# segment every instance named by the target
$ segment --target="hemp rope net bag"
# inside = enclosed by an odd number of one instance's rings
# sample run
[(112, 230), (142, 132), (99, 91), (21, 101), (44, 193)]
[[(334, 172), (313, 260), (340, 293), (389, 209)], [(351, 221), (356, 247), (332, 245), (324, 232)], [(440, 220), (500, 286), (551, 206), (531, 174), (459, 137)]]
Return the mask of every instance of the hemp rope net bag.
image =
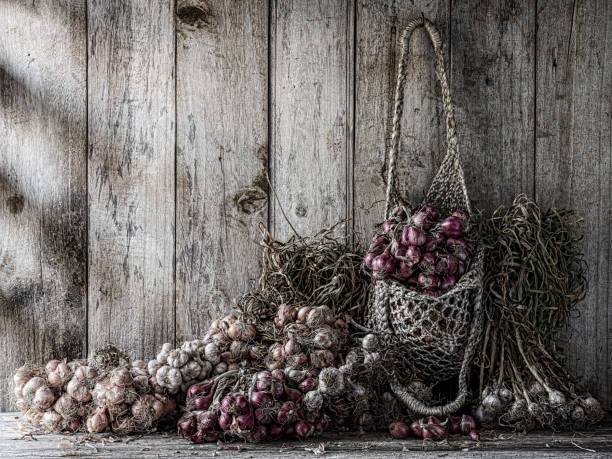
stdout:
[[(459, 390), (455, 400), (443, 406), (428, 406), (414, 397), (403, 387), (394, 380), (391, 385), (395, 394), (411, 412), (428, 415), (442, 415), (458, 410), (465, 402), (469, 394), (467, 380), (475, 350), (479, 343), (482, 327), (481, 303), (484, 249), (479, 244), (469, 269), (450, 290), (438, 297), (416, 292), (393, 280), (378, 280), (373, 289), (368, 310), (368, 325), (379, 333), (383, 341), (389, 343), (401, 343), (406, 349), (417, 377), (432, 382), (447, 380), (459, 374)], [(447, 152), (425, 198), (425, 203), (438, 207), (442, 215), (449, 215), (453, 210), (462, 209), (472, 213), (458, 151), (453, 110), (446, 76), (440, 35), (429, 20), (422, 16), (411, 21), (401, 36), (402, 47), (398, 70), (386, 195), (385, 218), (389, 218), (392, 207), (403, 202), (395, 187), (395, 165), (400, 136), (409, 39), (416, 27), (424, 27), (432, 41), (437, 60), (437, 73), (440, 84), (447, 131)]]

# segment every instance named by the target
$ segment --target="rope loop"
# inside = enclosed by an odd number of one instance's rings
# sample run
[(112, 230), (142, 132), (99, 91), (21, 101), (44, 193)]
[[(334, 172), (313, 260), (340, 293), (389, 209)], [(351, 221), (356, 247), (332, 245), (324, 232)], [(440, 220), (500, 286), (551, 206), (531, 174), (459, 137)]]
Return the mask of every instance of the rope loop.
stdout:
[[(458, 146), (453, 107), (445, 67), (441, 35), (431, 21), (422, 14), (410, 21), (401, 35), (401, 52), (398, 67), (393, 119), (386, 194), (385, 218), (389, 217), (392, 204), (400, 201), (395, 185), (396, 163), (400, 142), (405, 87), (409, 49), (409, 42), (414, 30), (420, 27), (424, 27), (434, 48), (437, 64), (437, 76), (441, 87), (442, 101), (446, 124), (447, 152), (436, 178), (433, 182), (427, 199), (430, 203), (440, 205), (444, 209), (448, 207), (463, 208), (470, 213), (471, 209), (463, 174)], [(449, 182), (451, 198), (440, 195), (438, 188), (445, 182)], [(442, 198), (442, 202), (433, 202)]]

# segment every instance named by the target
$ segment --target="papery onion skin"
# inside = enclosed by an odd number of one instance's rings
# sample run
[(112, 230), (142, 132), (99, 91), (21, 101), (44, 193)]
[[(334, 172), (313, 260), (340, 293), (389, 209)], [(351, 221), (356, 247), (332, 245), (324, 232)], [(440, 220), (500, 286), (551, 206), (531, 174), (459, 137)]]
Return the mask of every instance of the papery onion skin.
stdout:
[(213, 411), (205, 411), (198, 414), (197, 419), (198, 428), (202, 429), (211, 430), (216, 428), (218, 420), (217, 414)]
[(377, 255), (383, 252), (384, 248), (387, 243), (388, 242), (386, 238), (381, 236), (381, 237), (376, 238), (376, 240), (370, 244), (369, 249), (368, 247), (368, 252), (371, 252)]
[(211, 397), (207, 396), (197, 396), (193, 401), (195, 409), (198, 410), (206, 410), (209, 408), (211, 401)]
[(422, 250), (426, 252), (432, 252), (436, 249), (443, 243), (444, 239), (443, 234), (437, 232), (426, 237), (426, 243), (422, 246)]
[(457, 281), (456, 276), (452, 275), (448, 276), (444, 276), (440, 282), (439, 288), (444, 291), (448, 290), (453, 287), (456, 283)]
[(266, 425), (270, 424), (272, 421), (272, 415), (266, 410), (262, 408), (256, 408), (254, 411), (254, 415), (256, 420), (259, 424)]
[(244, 431), (248, 431), (252, 430), (254, 426), (254, 422), (255, 422), (253, 413), (249, 413), (245, 414), (242, 414), (235, 417), (233, 422), (230, 428), (235, 431), (236, 429)]
[(415, 421), (411, 423), (410, 428), (411, 431), (414, 436), (421, 438), (423, 434), (423, 425), (421, 421)]
[(250, 409), (250, 405), (248, 400), (245, 396), (241, 394), (237, 394), (235, 397), (235, 402), (236, 412), (239, 414), (244, 414), (248, 413)]
[(390, 424), (389, 427), (389, 431), (391, 435), (394, 439), (403, 439), (408, 438), (411, 429), (405, 423), (397, 421)]
[(188, 437), (192, 436), (196, 431), (196, 417), (191, 413), (185, 413), (179, 420), (177, 424), (179, 431), (183, 436)]
[(436, 260), (434, 254), (428, 252), (423, 255), (420, 261), (419, 266), (423, 274), (427, 274), (429, 275), (434, 273), (435, 269)]
[(425, 233), (421, 229), (411, 226), (406, 226), (403, 230), (401, 243), (406, 247), (411, 246), (420, 246), (424, 245), (427, 239)]
[(422, 434), (424, 439), (429, 439), (434, 441), (438, 441), (445, 438), (447, 434), (446, 428), (439, 424), (423, 424), (423, 430)]
[(455, 274), (457, 270), (458, 264), (458, 260), (454, 256), (450, 255), (444, 255), (438, 258), (435, 268), (435, 274), (441, 274), (447, 276)]
[(308, 422), (304, 420), (299, 420), (295, 425), (295, 432), (298, 437), (302, 439), (307, 438), (313, 434), (314, 430), (314, 426)]
[(463, 221), (456, 217), (451, 216), (445, 219), (440, 223), (440, 227), (443, 232), (448, 236), (454, 238), (463, 235), (464, 229), (464, 225)]
[(59, 360), (50, 360), (45, 366), (45, 370), (46, 374), (48, 374), (55, 370), (61, 361)]
[(265, 370), (257, 373), (256, 376), (256, 386), (259, 391), (269, 390), (272, 384), (272, 377), (270, 372)]
[(465, 414), (461, 416), (460, 427), (461, 433), (464, 435), (469, 435), (470, 432), (476, 428), (476, 423), (473, 417)]
[(439, 216), (439, 211), (436, 207), (428, 205), (424, 205), (421, 210), (422, 211), (429, 215), (429, 217), (433, 220), (437, 220)]
[(295, 402), (300, 402), (303, 396), (303, 393), (299, 390), (289, 387), (285, 387), (285, 394), (288, 401)]
[(421, 252), (419, 248), (415, 246), (409, 246), (406, 250), (406, 251), (403, 262), (407, 264), (409, 266), (413, 266), (419, 263), (421, 259)]
[(461, 432), (461, 427), (460, 423), (461, 421), (461, 417), (459, 416), (454, 416), (450, 415), (449, 414), (448, 419), (449, 430), (451, 434), (460, 434)]
[(417, 227), (421, 228), (425, 230), (430, 229), (433, 224), (433, 218), (425, 211), (421, 210), (413, 215), (411, 218), (411, 223)]
[(277, 414), (277, 421), (281, 424), (287, 424), (293, 422), (297, 417), (297, 407), (293, 401), (285, 401), (281, 406)]
[(398, 280), (401, 281), (405, 281), (411, 277), (414, 273), (414, 269), (402, 261), (398, 265), (396, 271), (393, 276), (394, 277)]
[(421, 273), (418, 277), (418, 282), (421, 287), (428, 289), (433, 289), (438, 287), (439, 285), (439, 280), (438, 276)]
[(455, 217), (459, 219), (465, 224), (468, 222), (470, 217), (469, 216), (468, 212), (467, 212), (463, 210), (457, 210), (453, 212), (451, 216)]
[(386, 234), (392, 232), (395, 227), (396, 223), (395, 221), (389, 220), (390, 221), (385, 221), (382, 225), (382, 232)]
[(191, 385), (186, 394), (188, 398), (190, 398), (200, 394), (207, 393), (211, 390), (214, 384), (214, 380), (204, 382)]
[(304, 393), (306, 393), (315, 389), (317, 383), (317, 379), (313, 378), (307, 378), (299, 384), (299, 389)]
[(234, 413), (236, 410), (234, 397), (230, 394), (227, 394), (221, 401), (221, 403), (220, 408), (222, 412), (230, 414)]
[(285, 431), (284, 427), (281, 425), (276, 424), (272, 424), (268, 426), (268, 439), (271, 440), (276, 440), (280, 439), (283, 435)]
[(388, 274), (393, 272), (395, 268), (395, 260), (389, 255), (385, 253), (377, 256), (373, 259), (372, 264), (372, 270), (379, 273)]
[(260, 408), (273, 405), (273, 399), (270, 393), (266, 391), (252, 391), (250, 398), (251, 405), (255, 408)]
[(393, 241), (391, 245), (389, 250), (390, 254), (394, 257), (404, 257), (406, 252), (406, 247), (396, 241)]
[(219, 415), (218, 419), (219, 427), (224, 431), (225, 431), (229, 430), (232, 424), (233, 418), (231, 414), (223, 412), (222, 411)]
[(266, 440), (268, 435), (267, 429), (265, 426), (261, 425), (256, 425), (258, 426), (255, 426), (252, 432), (252, 436), (254, 441), (257, 442), (261, 442)]
[(278, 382), (284, 382), (286, 378), (285, 375), (284, 371), (281, 369), (277, 369), (272, 371), (271, 372), (272, 379)]

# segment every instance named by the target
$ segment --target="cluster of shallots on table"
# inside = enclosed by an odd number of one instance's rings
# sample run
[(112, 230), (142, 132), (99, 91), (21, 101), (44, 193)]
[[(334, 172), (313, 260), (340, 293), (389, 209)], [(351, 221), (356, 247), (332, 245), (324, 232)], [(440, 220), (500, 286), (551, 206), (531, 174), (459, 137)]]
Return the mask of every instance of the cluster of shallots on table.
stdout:
[(464, 234), (469, 222), (469, 215), (463, 210), (457, 210), (451, 215), (441, 220), (438, 208), (425, 205), (416, 212), (412, 213), (404, 208), (396, 208), (389, 219), (381, 224), (365, 256), (365, 265), (372, 273), (373, 280), (392, 279), (414, 290), (433, 296), (439, 296), (454, 286), (469, 267), (470, 258)]
[(91, 433), (97, 433), (109, 430), (123, 434), (134, 432), (143, 432), (152, 430), (161, 419), (175, 413), (177, 405), (175, 399), (156, 383), (155, 379), (150, 377), (144, 362), (136, 361), (108, 368), (96, 368), (89, 365), (86, 360), (67, 361), (51, 360), (43, 367), (32, 365), (25, 365), (17, 370), (13, 377), (14, 393), (16, 404), (28, 423), (47, 432), (73, 432), (85, 430)]
[[(235, 438), (250, 441), (275, 440), (282, 438), (307, 438), (317, 432), (333, 430), (346, 430), (364, 420), (364, 403), (355, 403), (366, 398), (362, 387), (355, 384), (333, 365), (348, 335), (348, 326), (325, 305), (312, 307), (283, 304), (278, 309), (273, 321), (273, 343), (269, 345), (249, 344), (245, 350), (258, 361), (213, 377), (192, 386), (187, 390), (186, 409), (178, 424), (181, 433), (195, 443), (217, 440), (221, 438)], [(243, 325), (246, 318), (242, 317), (235, 322)], [(218, 335), (209, 331), (208, 336)]]
[(476, 423), (472, 416), (464, 414), (460, 416), (455, 416), (449, 415), (444, 422), (434, 416), (429, 416), (428, 420), (422, 419), (415, 421), (409, 425), (405, 423), (397, 421), (390, 424), (389, 431), (392, 437), (396, 439), (405, 439), (411, 436), (424, 439), (437, 441), (445, 438), (450, 434), (467, 436), (473, 440), (479, 440), (479, 434), (476, 428)]

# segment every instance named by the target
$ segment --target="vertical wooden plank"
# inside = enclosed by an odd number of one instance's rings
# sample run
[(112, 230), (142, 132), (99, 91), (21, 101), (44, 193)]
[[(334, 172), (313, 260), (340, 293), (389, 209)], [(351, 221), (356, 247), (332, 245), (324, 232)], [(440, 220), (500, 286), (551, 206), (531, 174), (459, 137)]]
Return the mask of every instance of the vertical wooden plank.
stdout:
[[(416, 15), (423, 13), (435, 23), (446, 43), (447, 56), (450, 48), (448, 43), (449, 1), (421, 1), (402, 4), (383, 0), (362, 0), (358, 2), (356, 28), (356, 109), (354, 176), (354, 227), (362, 243), (369, 241), (375, 224), (383, 220), (386, 185), (386, 164), (390, 139), (390, 130), (396, 79), (396, 68), (399, 57), (399, 38), (409, 20)], [(411, 202), (419, 202), (427, 190), (445, 152), (445, 123), (442, 110), (440, 89), (435, 72), (435, 57), (430, 41), (423, 29), (418, 29), (413, 35), (410, 46), (409, 72), (407, 77), (400, 153), (397, 164), (397, 185), (402, 195)]]
[(452, 75), (451, 87), (457, 108), (456, 113), (460, 149), (464, 163), (468, 190), (475, 207), (490, 210), (503, 203), (511, 203), (514, 197), (522, 192), (532, 196), (534, 187), (534, 106), (535, 0), (521, 2), (501, 0), (486, 2), (480, 0), (452, 1), (451, 50)]
[(177, 238), (177, 341), (204, 334), (210, 321), (228, 311), (231, 299), (248, 290), (251, 280), (257, 278), (260, 269), (259, 232), (256, 225), (261, 221), (267, 223), (268, 201), (267, 165), (268, 161), (267, 131), (268, 5), (267, 0), (244, 2), (236, 0), (217, 0), (205, 2), (179, 1), (177, 8)]
[[(271, 175), (281, 205), (299, 234), (310, 234), (347, 216), (347, 151), (350, 147), (349, 136), (352, 128), (348, 113), (352, 82), (347, 82), (347, 75), (352, 64), (352, 55), (346, 52), (351, 49), (353, 33), (349, 27), (354, 9), (353, 1), (322, 0), (313, 2), (274, 0), (271, 11), (271, 61)], [(271, 221), (276, 237), (283, 239), (293, 235), (275, 200), (271, 208)]]
[(567, 350), (571, 369), (582, 381), (586, 389), (599, 399), (606, 408), (612, 408), (612, 312), (610, 308), (612, 275), (611, 255), (612, 199), (611, 177), (612, 173), (612, 140), (610, 118), (612, 111), (612, 6), (605, 1), (568, 2), (547, 1), (538, 2), (536, 184), (537, 199), (545, 205), (568, 206), (576, 210), (584, 219), (584, 248), (589, 268), (589, 290), (578, 317), (573, 320), (570, 345)]
[(174, 144), (175, 140), (174, 5), (172, 1), (162, 0), (148, 1), (88, 0), (89, 76), (89, 200), (90, 204), (89, 249), (89, 350), (110, 341), (128, 350), (138, 357), (153, 355), (156, 345), (174, 338)]
[(79, 1), (39, 1), (30, 2), (0, 2), (0, 351), (0, 410), (13, 409), (8, 380), (14, 369), (26, 362), (40, 362), (53, 357), (77, 358), (83, 354), (86, 341), (86, 130), (86, 98), (85, 6)]

